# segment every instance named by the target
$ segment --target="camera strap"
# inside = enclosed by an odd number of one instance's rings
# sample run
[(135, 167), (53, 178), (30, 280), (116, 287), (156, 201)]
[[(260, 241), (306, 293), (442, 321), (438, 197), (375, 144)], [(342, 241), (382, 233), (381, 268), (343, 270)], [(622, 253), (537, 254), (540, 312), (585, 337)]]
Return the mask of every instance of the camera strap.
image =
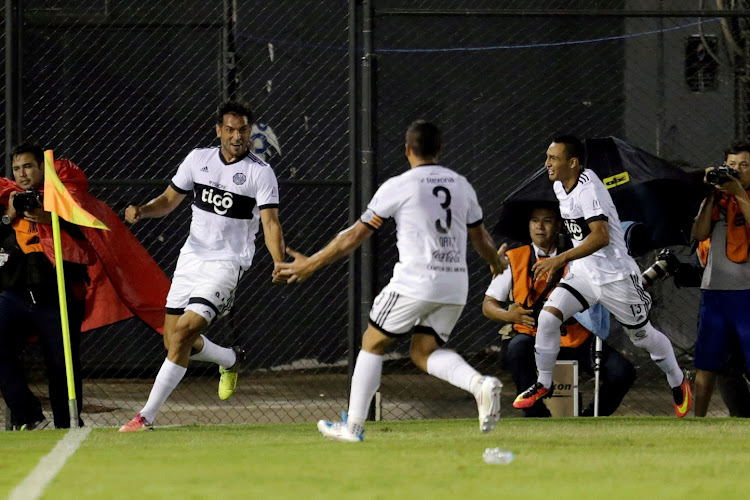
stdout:
[(534, 292), (534, 287), (533, 278), (531, 275), (531, 270), (537, 259), (533, 246), (530, 254), (528, 267), (529, 273), (529, 278), (531, 282), (529, 289), (529, 294), (524, 303), (524, 307), (533, 311), (541, 310), (548, 296), (551, 292), (559, 283), (564, 273), (566, 265), (564, 266), (551, 275), (543, 291), (534, 299), (533, 303), (529, 304), (529, 300), (532, 296)]

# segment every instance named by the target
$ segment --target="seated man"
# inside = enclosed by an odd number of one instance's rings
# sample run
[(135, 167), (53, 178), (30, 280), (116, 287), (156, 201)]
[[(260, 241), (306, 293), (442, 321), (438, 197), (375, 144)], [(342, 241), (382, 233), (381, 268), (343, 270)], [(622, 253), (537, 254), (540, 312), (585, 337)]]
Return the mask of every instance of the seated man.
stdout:
[[(493, 320), (512, 323), (515, 333), (508, 346), (507, 361), (519, 394), (525, 390), (536, 381), (534, 350), (536, 327), (535, 318), (562, 275), (563, 268), (549, 282), (544, 278), (534, 281), (531, 268), (537, 260), (556, 255), (558, 234), (561, 227), (561, 220), (557, 209), (551, 206), (536, 208), (531, 212), (529, 230), (532, 243), (506, 252), (511, 266), (492, 280), (483, 303), (483, 314)], [(618, 352), (604, 343), (601, 366), (601, 391), (599, 415), (608, 416), (615, 411), (637, 376), (633, 365)], [(594, 335), (572, 318), (561, 326), (561, 348), (558, 359), (577, 360), (581, 369), (593, 376), (592, 347)], [(526, 417), (549, 417), (550, 413), (542, 401), (538, 400), (534, 405), (523, 410)], [(594, 405), (593, 401), (581, 412), (581, 416), (594, 416)], [(505, 309), (501, 303), (508, 301), (512, 303)]]

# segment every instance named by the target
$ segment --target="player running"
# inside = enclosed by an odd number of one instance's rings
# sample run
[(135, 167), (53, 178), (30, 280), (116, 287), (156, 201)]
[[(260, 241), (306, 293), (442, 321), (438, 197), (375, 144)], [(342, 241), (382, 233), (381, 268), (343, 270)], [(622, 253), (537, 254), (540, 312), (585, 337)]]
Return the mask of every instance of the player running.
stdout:
[(550, 258), (538, 261), (533, 265), (534, 278), (549, 276), (569, 262), (568, 272), (551, 294), (539, 316), (535, 346), (536, 363), (539, 374), (537, 382), (517, 397), (512, 406), (518, 408), (529, 408), (538, 400), (551, 394), (553, 368), (560, 349), (561, 325), (570, 317), (596, 303), (602, 303), (622, 325), (634, 345), (645, 349), (666, 376), (673, 393), (675, 414), (683, 418), (691, 408), (692, 400), (689, 382), (677, 363), (671, 343), (665, 335), (653, 327), (648, 319), (652, 301), (642, 285), (640, 271), (636, 263), (628, 254), (618, 215), (611, 197), (604, 185), (594, 172), (583, 165), (584, 147), (578, 138), (567, 135), (556, 138), (548, 148), (545, 165), (560, 205), (560, 212), (573, 243), (573, 248)]
[(378, 189), (359, 221), (338, 235), (323, 249), (310, 257), (286, 249), (295, 259), (293, 263), (281, 264), (279, 274), (292, 282), (302, 282), (318, 269), (349, 254), (382, 225), (384, 220), (393, 217), (396, 223), (399, 261), (394, 267), (392, 279), (374, 300), (352, 379), (348, 416), (341, 422), (318, 421), (318, 429), (324, 436), (337, 441), (359, 442), (363, 440), (364, 424), (371, 401), (380, 384), (384, 351), (397, 339), (411, 334), (410, 357), (421, 370), (474, 394), (478, 405), (480, 432), (490, 432), (499, 420), (501, 384), (497, 378), (481, 375), (456, 353), (441, 347), (448, 339), (466, 303), (468, 288), (466, 253), (467, 234), (477, 252), (486, 260), (495, 275), (508, 265), (496, 252), (495, 244), (482, 223), (482, 213), (474, 189), (464, 177), (438, 163), (441, 152), (441, 132), (434, 124), (419, 120), (409, 126), (406, 133), (405, 153), (411, 167), (409, 171), (388, 180)]
[(189, 360), (214, 362), (220, 366), (219, 398), (227, 400), (234, 392), (243, 355), (241, 347), (226, 348), (216, 345), (200, 333), (215, 319), (228, 313), (233, 304), (236, 287), (244, 272), (250, 267), (255, 251), (255, 238), (260, 222), (263, 226), (265, 242), (276, 267), (284, 258), (283, 232), (278, 217), (279, 194), (277, 180), (271, 167), (249, 151), (252, 120), (252, 112), (246, 103), (228, 101), (218, 108), (216, 130), (221, 146), (193, 150), (184, 160), (164, 193), (142, 206), (128, 206), (125, 219), (132, 224), (143, 218), (162, 217), (174, 211), (189, 191), (193, 192), (192, 217), (189, 236), (180, 253), (166, 304), (164, 344), (168, 352), (145, 406), (131, 421), (120, 428), (120, 432), (150, 430), (160, 408), (184, 376)]

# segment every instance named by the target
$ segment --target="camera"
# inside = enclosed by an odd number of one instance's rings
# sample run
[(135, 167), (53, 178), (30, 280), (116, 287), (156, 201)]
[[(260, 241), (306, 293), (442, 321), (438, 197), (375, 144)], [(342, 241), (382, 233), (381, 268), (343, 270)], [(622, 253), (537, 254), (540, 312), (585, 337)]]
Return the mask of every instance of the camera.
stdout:
[(645, 285), (649, 286), (662, 279), (674, 274), (680, 266), (680, 262), (673, 252), (668, 249), (663, 249), (658, 254), (655, 262), (647, 269), (642, 274), (642, 278)]
[(706, 173), (706, 182), (714, 185), (718, 185), (723, 184), (729, 181), (733, 178), (739, 178), (740, 175), (739, 172), (725, 164), (721, 166), (711, 170)]
[(42, 208), (42, 194), (33, 190), (28, 190), (16, 195), (13, 199), (13, 206), (18, 213), (23, 213), (38, 208)]

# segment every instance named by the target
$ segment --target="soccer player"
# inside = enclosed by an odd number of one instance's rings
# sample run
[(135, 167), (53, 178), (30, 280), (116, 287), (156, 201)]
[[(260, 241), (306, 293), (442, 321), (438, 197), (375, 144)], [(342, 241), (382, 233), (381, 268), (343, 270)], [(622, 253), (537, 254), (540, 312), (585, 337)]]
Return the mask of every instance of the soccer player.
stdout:
[(157, 376), (146, 405), (130, 422), (122, 426), (120, 432), (150, 430), (159, 409), (183, 377), (189, 360), (214, 362), (220, 366), (219, 398), (224, 400), (231, 396), (236, 386), (243, 351), (239, 347), (227, 348), (216, 345), (200, 333), (215, 319), (228, 313), (233, 304), (236, 287), (244, 272), (250, 267), (255, 251), (254, 239), (261, 222), (263, 226), (265, 242), (276, 267), (284, 259), (284, 246), (282, 228), (278, 218), (279, 193), (276, 176), (270, 166), (249, 151), (253, 113), (246, 103), (229, 101), (220, 105), (217, 112), (216, 133), (221, 146), (192, 150), (182, 163), (163, 194), (141, 206), (128, 206), (125, 219), (132, 224), (143, 218), (162, 217), (172, 212), (189, 192), (193, 192), (192, 218), (189, 236), (181, 250), (166, 303), (164, 343), (168, 354)]
[(532, 268), (535, 279), (551, 275), (570, 262), (568, 272), (551, 294), (538, 318), (535, 348), (535, 358), (539, 375), (536, 383), (516, 398), (512, 406), (523, 409), (531, 407), (538, 400), (551, 394), (553, 368), (560, 349), (561, 324), (575, 314), (598, 302), (604, 305), (622, 325), (634, 345), (645, 349), (664, 373), (672, 390), (675, 410), (678, 417), (684, 417), (690, 409), (692, 399), (689, 382), (678, 365), (671, 344), (666, 336), (652, 326), (648, 318), (651, 305), (650, 295), (643, 289), (639, 267), (628, 254), (616, 208), (607, 190), (595, 173), (583, 166), (584, 146), (576, 137), (566, 135), (554, 139), (547, 151), (545, 166), (559, 202), (561, 215), (574, 247), (551, 258), (537, 261)]
[(318, 429), (324, 436), (337, 441), (357, 442), (363, 440), (364, 424), (370, 403), (380, 384), (384, 351), (396, 340), (411, 333), (410, 357), (420, 369), (473, 394), (478, 404), (480, 432), (491, 432), (499, 419), (501, 384), (497, 378), (481, 375), (456, 353), (443, 348), (465, 305), (468, 291), (466, 252), (467, 233), (475, 249), (489, 264), (494, 275), (500, 273), (508, 264), (496, 251), (495, 244), (482, 223), (482, 213), (474, 189), (464, 177), (438, 163), (441, 152), (441, 133), (436, 125), (419, 119), (409, 126), (406, 133), (405, 154), (411, 167), (409, 171), (389, 179), (378, 189), (359, 221), (339, 234), (324, 248), (309, 258), (287, 248), (295, 262), (280, 264), (278, 273), (290, 283), (304, 281), (316, 270), (349, 254), (382, 225), (384, 220), (392, 217), (396, 221), (399, 262), (395, 265), (391, 281), (374, 300), (353, 375), (348, 413), (343, 422), (318, 421)]

